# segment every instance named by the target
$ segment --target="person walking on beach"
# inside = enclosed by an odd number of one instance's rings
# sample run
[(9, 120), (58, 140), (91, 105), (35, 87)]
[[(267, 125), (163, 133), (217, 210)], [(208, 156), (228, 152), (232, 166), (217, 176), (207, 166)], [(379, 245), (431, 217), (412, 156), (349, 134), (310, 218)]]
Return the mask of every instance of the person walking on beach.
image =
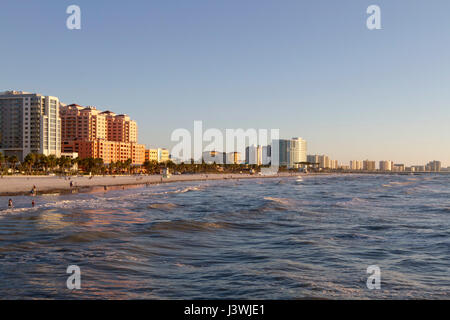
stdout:
[(70, 181), (70, 186), (72, 189), (73, 185), (73, 181)]
[(36, 194), (36, 189), (37, 189), (35, 185), (33, 185), (33, 187), (31, 191), (30, 192), (31, 196), (35, 196)]
[(13, 202), (11, 198), (10, 197), (8, 204), (8, 208), (13, 208)]

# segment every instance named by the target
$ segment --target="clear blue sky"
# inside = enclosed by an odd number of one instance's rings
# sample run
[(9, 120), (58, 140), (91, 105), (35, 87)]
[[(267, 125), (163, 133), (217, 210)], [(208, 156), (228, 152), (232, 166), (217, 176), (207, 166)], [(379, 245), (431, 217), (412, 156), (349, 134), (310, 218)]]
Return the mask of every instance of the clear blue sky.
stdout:
[[(309, 0), (229, 0), (137, 1), (63, 0), (45, 1), (2, 0), (0, 14), (0, 91), (11, 89), (22, 90), (57, 96), (64, 102), (95, 106), (127, 114), (138, 121), (140, 142), (152, 146), (171, 146), (170, 135), (175, 128), (193, 129), (193, 120), (203, 120), (206, 128), (280, 128), (282, 137), (301, 136), (309, 142), (309, 153), (327, 153), (333, 158), (345, 162), (352, 159), (386, 159), (413, 164), (438, 159), (450, 166), (450, 0), (370, 0)], [(366, 28), (366, 8), (377, 3), (382, 9), (382, 30), (370, 31)], [(72, 31), (66, 28), (66, 8), (72, 4), (80, 5), (82, 12), (82, 30)]]

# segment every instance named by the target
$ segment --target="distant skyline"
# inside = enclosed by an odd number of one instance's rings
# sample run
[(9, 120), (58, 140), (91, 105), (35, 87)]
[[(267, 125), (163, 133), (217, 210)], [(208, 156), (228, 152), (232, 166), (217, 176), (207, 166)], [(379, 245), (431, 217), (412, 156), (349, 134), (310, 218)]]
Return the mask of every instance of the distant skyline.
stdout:
[[(177, 128), (193, 129), (193, 120), (202, 120), (206, 128), (246, 128), (264, 129), (279, 128), (281, 138), (302, 137), (308, 142), (308, 154), (325, 154), (344, 163), (354, 160), (390, 160), (408, 165), (425, 164), (432, 160), (442, 161), (444, 167), (450, 166), (450, 92), (447, 86), (450, 82), (450, 38), (448, 17), (450, 2), (446, 0), (424, 1), (413, 0), (341, 1), (305, 1), (295, 0), (277, 1), (231, 0), (227, 1), (191, 0), (181, 2), (155, 1), (114, 2), (110, 1), (44, 1), (4, 0), (0, 11), (1, 59), (0, 91), (19, 90), (57, 96), (63, 103), (74, 103), (127, 114), (138, 122), (139, 142), (154, 147), (171, 147), (170, 134)], [(382, 30), (369, 31), (366, 27), (366, 8), (374, 3), (381, 6)], [(82, 9), (82, 30), (66, 29), (66, 7), (75, 3)]]

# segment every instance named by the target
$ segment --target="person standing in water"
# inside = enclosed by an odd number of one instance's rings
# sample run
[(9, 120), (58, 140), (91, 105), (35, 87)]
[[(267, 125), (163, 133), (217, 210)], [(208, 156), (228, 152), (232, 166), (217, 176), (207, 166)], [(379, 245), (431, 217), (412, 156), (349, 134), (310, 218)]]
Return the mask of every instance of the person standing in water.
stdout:
[(13, 202), (11, 198), (10, 198), (8, 202), (8, 208), (13, 208)]
[(36, 201), (32, 200), (32, 207), (35, 207), (35, 202)]

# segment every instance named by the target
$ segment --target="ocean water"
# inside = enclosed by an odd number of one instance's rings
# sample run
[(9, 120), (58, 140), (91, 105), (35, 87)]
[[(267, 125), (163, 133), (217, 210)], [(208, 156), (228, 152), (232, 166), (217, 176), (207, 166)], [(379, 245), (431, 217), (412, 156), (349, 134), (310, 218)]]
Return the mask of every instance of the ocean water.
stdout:
[[(36, 207), (31, 208), (31, 197), (13, 197), (16, 208), (0, 211), (0, 299), (250, 299), (450, 299), (450, 175), (331, 175), (285, 178), (172, 183), (127, 189), (63, 195), (43, 195), (35, 197)], [(81, 290), (69, 290), (66, 286), (68, 265), (78, 265), (81, 270)], [(381, 290), (369, 290), (366, 285), (369, 265), (377, 265), (381, 271)], [(0, 206), (7, 207), (8, 197), (0, 197)]]

